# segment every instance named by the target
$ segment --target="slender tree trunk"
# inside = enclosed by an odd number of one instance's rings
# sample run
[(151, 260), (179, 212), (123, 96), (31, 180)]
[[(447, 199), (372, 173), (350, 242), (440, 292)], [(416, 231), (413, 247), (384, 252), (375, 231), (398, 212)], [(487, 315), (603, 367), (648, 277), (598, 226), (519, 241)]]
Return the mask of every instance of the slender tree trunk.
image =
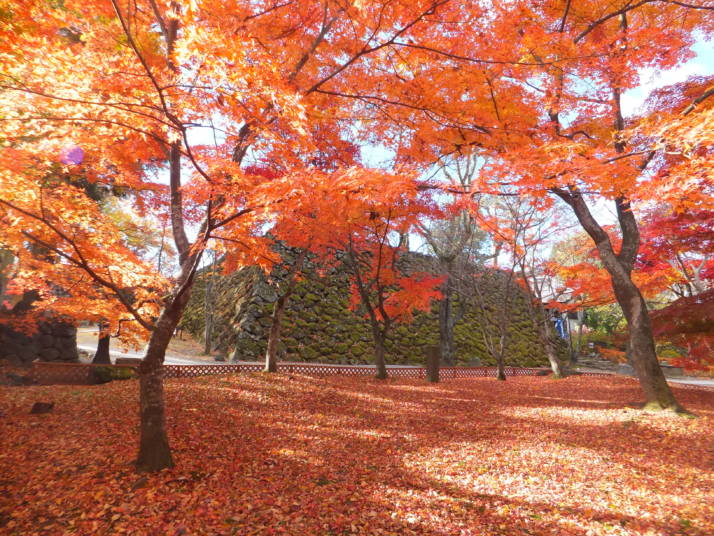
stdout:
[(442, 298), (439, 303), (439, 325), (440, 333), (439, 346), (442, 360), (446, 366), (454, 366), (454, 351), (453, 334), (454, 328), (453, 305), (452, 297), (453, 291), (449, 274), (444, 284), (442, 292)]
[(541, 311), (544, 315), (539, 330), (544, 350), (548, 359), (554, 378), (562, 378), (566, 375), (559, 356), (551, 339), (551, 335), (549, 331), (548, 319), (545, 315), (545, 311)]
[(211, 355), (212, 346), (213, 318), (213, 302), (212, 298), (213, 278), (213, 273), (208, 278), (206, 285), (204, 300), (204, 349), (203, 353), (207, 355)]
[(204, 299), (204, 319), (205, 323), (204, 328), (204, 354), (210, 355), (213, 347), (214, 307), (213, 294), (213, 290), (215, 282), (215, 272), (217, 255), (214, 251), (210, 274), (207, 278)]
[(110, 335), (108, 331), (108, 327), (102, 322), (99, 323), (99, 337), (97, 347), (91, 364), (111, 364), (110, 355)]
[(212, 343), (213, 321), (213, 313), (207, 315), (205, 320), (204, 339), (204, 346), (203, 353), (206, 355), (210, 355), (213, 347)]
[(569, 360), (572, 364), (575, 360), (575, 349), (570, 322), (569, 313), (566, 312), (564, 316), (564, 328), (567, 335), (568, 346), (569, 350)]
[(542, 305), (539, 306), (531, 305), (530, 310), (532, 322), (540, 338), (543, 349), (548, 359), (554, 378), (563, 378), (565, 375), (565, 370), (552, 339), (550, 320), (547, 312)]
[(379, 327), (373, 324), (372, 328), (374, 343), (374, 349), (375, 363), (377, 370), (376, 379), (388, 379), (385, 356), (385, 335)]
[(272, 315), (272, 324), (269, 333), (265, 358), (265, 364), (264, 371), (273, 373), (277, 371), (277, 357), (278, 349), (281, 338), (281, 324), (283, 315), (289, 298), (289, 294), (283, 294), (276, 301)]
[(575, 356), (577, 360), (579, 358), (582, 350), (583, 331), (584, 323), (584, 314), (578, 316), (578, 323), (579, 321), (578, 330), (578, 336), (576, 345)]
[(505, 350), (505, 345), (503, 340), (501, 343), (501, 349), (496, 356), (496, 379), (505, 382), (506, 380), (506, 365), (505, 360), (503, 357)]
[(202, 250), (185, 256), (175, 292), (167, 301), (153, 328), (144, 357), (139, 368), (140, 384), (140, 443), (136, 464), (137, 472), (153, 472), (173, 466), (173, 461), (166, 431), (166, 424), (163, 379), (163, 364), (166, 351), (188, 301)]
[(269, 332), (265, 357), (265, 363), (264, 372), (277, 372), (277, 355), (279, 346), (281, 339), (281, 324), (287, 304), (296, 286), (298, 273), (302, 270), (308, 251), (307, 249), (302, 249), (290, 269), (288, 276), (288, 284), (284, 293), (280, 295), (274, 306), (271, 328)]

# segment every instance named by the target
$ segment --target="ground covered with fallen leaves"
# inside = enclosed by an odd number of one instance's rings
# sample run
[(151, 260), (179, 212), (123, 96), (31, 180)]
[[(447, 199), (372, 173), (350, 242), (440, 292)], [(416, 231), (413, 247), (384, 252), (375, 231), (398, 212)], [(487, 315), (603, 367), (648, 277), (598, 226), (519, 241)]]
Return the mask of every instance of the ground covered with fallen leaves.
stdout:
[[(504, 383), (489, 379), (465, 379), (430, 385), (414, 380), (378, 380), (340, 377), (320, 379), (297, 376), (253, 374), (166, 381), (170, 436), (177, 467), (145, 478), (133, 472), (131, 462), (137, 443), (137, 382), (128, 381), (96, 386), (0, 387), (0, 534), (131, 534), (342, 535), (346, 534), (525, 535), (587, 535), (591, 534), (706, 535), (714, 534), (714, 392), (676, 389), (677, 397), (700, 417), (696, 419), (644, 414), (626, 405), (641, 398), (637, 384), (630, 379), (574, 377), (559, 381), (540, 377), (513, 378)], [(29, 415), (33, 401), (55, 401), (52, 414)]]

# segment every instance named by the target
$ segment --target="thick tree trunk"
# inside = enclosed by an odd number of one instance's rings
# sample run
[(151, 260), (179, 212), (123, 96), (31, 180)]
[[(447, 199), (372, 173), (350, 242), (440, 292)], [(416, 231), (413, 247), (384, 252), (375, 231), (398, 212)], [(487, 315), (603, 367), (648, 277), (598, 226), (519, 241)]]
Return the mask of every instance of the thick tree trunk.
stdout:
[(621, 279), (611, 273), (616, 296), (628, 323), (629, 333), (628, 345), (630, 350), (631, 361), (645, 395), (646, 407), (650, 409), (670, 409), (676, 411), (684, 410), (676, 400), (668, 384), (660, 366), (657, 358), (652, 329), (648, 311), (644, 299), (635, 284), (629, 279)]
[(427, 348), (426, 355), (426, 365), (427, 381), (433, 383), (438, 383), (440, 380), (440, 371), (441, 351), (439, 346), (431, 347)]
[(99, 329), (100, 329), (99, 337), (97, 347), (91, 364), (111, 364), (110, 355), (110, 335), (107, 329), (107, 327), (100, 323)]
[(444, 284), (442, 292), (443, 296), (439, 303), (439, 325), (440, 333), (439, 346), (441, 357), (445, 365), (449, 366), (453, 366), (455, 361), (454, 356), (454, 344), (453, 340), (454, 324), (452, 294), (453, 294), (450, 282), (447, 274), (447, 279)]
[(654, 340), (648, 311), (642, 295), (632, 279), (631, 274), (639, 248), (639, 229), (629, 203), (625, 199), (619, 198), (615, 200), (622, 237), (622, 244), (619, 253), (615, 253), (608, 234), (597, 222), (592, 215), (582, 195), (578, 192), (554, 189), (554, 192), (572, 207), (580, 223), (593, 240), (597, 248), (601, 260), (610, 277), (616, 299), (622, 310), (629, 327), (629, 341), (632, 363), (645, 396), (646, 407), (650, 409), (667, 409), (679, 412), (684, 410), (676, 400), (663, 374), (656, 355)]
[(140, 444), (136, 467), (138, 472), (152, 472), (174, 466), (166, 432), (165, 421), (165, 410), (162, 366), (167, 348), (181, 313), (170, 307), (162, 312), (151, 335), (145, 356), (139, 368), (140, 378)]
[(385, 356), (385, 337), (381, 330), (377, 327), (373, 326), (374, 351), (375, 363), (377, 370), (376, 379), (388, 379)]

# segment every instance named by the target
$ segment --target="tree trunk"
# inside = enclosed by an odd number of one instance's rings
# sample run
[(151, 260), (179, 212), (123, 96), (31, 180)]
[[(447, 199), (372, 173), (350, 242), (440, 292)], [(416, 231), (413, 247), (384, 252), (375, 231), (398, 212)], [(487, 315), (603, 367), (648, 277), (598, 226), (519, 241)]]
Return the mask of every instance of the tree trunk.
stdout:
[(99, 337), (97, 347), (91, 364), (111, 364), (110, 355), (110, 335), (108, 331), (108, 327), (103, 323), (99, 323)]
[(642, 295), (632, 279), (631, 274), (639, 249), (639, 229), (629, 203), (620, 197), (615, 200), (622, 237), (622, 243), (619, 253), (615, 253), (608, 234), (597, 222), (592, 215), (582, 195), (578, 192), (569, 192), (555, 189), (554, 192), (572, 207), (579, 221), (595, 244), (604, 267), (610, 276), (615, 296), (628, 324), (632, 363), (645, 396), (645, 407), (651, 409), (667, 409), (679, 412), (684, 411), (675, 398), (663, 374), (656, 355), (654, 340), (648, 311)]
[(265, 364), (264, 371), (273, 373), (277, 372), (277, 354), (279, 345), (281, 338), (281, 325), (282, 319), (287, 303), (289, 295), (283, 295), (276, 301), (272, 316), (272, 323), (270, 328), (265, 357)]
[(670, 409), (676, 411), (684, 411), (676, 400), (668, 384), (657, 359), (653, 333), (648, 312), (644, 299), (636, 286), (629, 278), (622, 279), (615, 275), (611, 274), (617, 300), (621, 307), (628, 324), (629, 332), (628, 345), (633, 366), (645, 395), (647, 409)]
[(497, 372), (497, 380), (506, 381), (505, 366), (504, 354), (505, 352), (505, 335), (501, 335), (499, 339), (499, 343), (500, 347), (498, 352), (496, 356)]
[(151, 335), (145, 355), (139, 368), (140, 378), (140, 444), (136, 467), (138, 472), (152, 472), (174, 466), (166, 432), (165, 421), (165, 410), (162, 367), (166, 350), (179, 319), (181, 313), (170, 306), (163, 310)]
[(578, 330), (578, 336), (576, 345), (575, 356), (576, 361), (580, 356), (582, 349), (583, 332), (584, 322), (584, 313), (578, 315), (578, 323), (579, 321)]
[(442, 294), (443, 296), (439, 303), (439, 326), (440, 332), (439, 347), (442, 360), (446, 366), (454, 366), (454, 345), (453, 338), (454, 324), (452, 296), (453, 293), (449, 275), (444, 283)]
[(552, 341), (549, 322), (550, 321), (544, 308), (539, 311), (535, 311), (535, 314), (541, 314), (542, 318), (539, 324), (539, 332), (544, 350), (548, 359), (554, 378), (562, 378), (565, 376), (565, 372), (555, 346)]
[(427, 381), (433, 383), (438, 383), (440, 380), (440, 371), (441, 351), (439, 346), (432, 346), (427, 348), (426, 355), (426, 363)]
[(216, 254), (215, 251), (211, 268), (211, 272), (207, 278), (204, 299), (204, 354), (210, 355), (213, 348), (213, 342), (212, 338), (213, 334), (214, 318), (214, 312), (213, 293), (216, 259)]
[(388, 377), (385, 358), (385, 334), (377, 327), (373, 326), (374, 349), (375, 363), (377, 370), (376, 379), (387, 379)]
[(174, 466), (166, 432), (165, 408), (163, 382), (163, 366), (166, 350), (188, 301), (195, 274), (195, 268), (198, 264), (202, 252), (198, 251), (183, 263), (182, 271), (178, 279), (179, 284), (173, 297), (167, 299), (166, 304), (152, 330), (144, 358), (139, 368), (140, 382), (140, 443), (136, 466), (138, 472), (153, 472)]
[(555, 352), (551, 343), (547, 343), (545, 348), (551, 369), (553, 373), (553, 378), (563, 378), (565, 375), (564, 370), (560, 361), (559, 357), (556, 352)]
[(504, 364), (504, 360), (502, 355), (500, 355), (497, 359), (497, 377), (496, 375), (497, 380), (502, 381), (506, 381), (506, 377)]
[(543, 338), (544, 344), (544, 349), (548, 358), (551, 369), (553, 373), (553, 378), (562, 378), (566, 375), (560, 359), (555, 348), (553, 344), (549, 339), (548, 334), (545, 334)]
[(211, 313), (206, 313), (205, 319), (204, 340), (204, 348), (203, 353), (210, 356), (212, 349), (213, 314)]
[(281, 338), (281, 322), (288, 302), (297, 284), (297, 274), (302, 270), (308, 251), (307, 249), (302, 249), (291, 268), (288, 274), (289, 281), (284, 293), (280, 295), (274, 306), (271, 328), (269, 334), (266, 351), (264, 372), (277, 372), (277, 354)]

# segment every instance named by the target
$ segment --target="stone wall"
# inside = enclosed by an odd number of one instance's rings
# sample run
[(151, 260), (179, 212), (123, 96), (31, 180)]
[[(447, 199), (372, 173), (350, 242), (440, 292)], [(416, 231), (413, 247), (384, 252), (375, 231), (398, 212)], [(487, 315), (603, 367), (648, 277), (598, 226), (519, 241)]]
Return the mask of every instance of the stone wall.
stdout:
[[(349, 285), (346, 273), (338, 269), (328, 276), (320, 278), (313, 272), (297, 286), (284, 315), (280, 356), (281, 360), (351, 364), (365, 364), (373, 362), (371, 330), (366, 319), (348, 309)], [(214, 276), (214, 346), (229, 360), (260, 360), (264, 353), (276, 292), (259, 268), (250, 267), (227, 276)], [(418, 313), (411, 324), (396, 325), (390, 335), (387, 348), (388, 364), (423, 364), (426, 348), (437, 344), (439, 335), (437, 308), (436, 304), (430, 313)], [(527, 295), (517, 286), (510, 313), (510, 339), (507, 352), (507, 364), (514, 366), (547, 366), (548, 362), (527, 312)], [(479, 324), (480, 313), (467, 309), (455, 328), (456, 355), (458, 364), (469, 364), (476, 358), (485, 365), (495, 364), (487, 354)], [(207, 273), (199, 275), (181, 326), (201, 340), (204, 326), (204, 304)], [(495, 290), (485, 297), (495, 311), (499, 298)]]
[(76, 336), (76, 328), (71, 324), (52, 320), (39, 323), (35, 333), (31, 335), (12, 330), (8, 326), (0, 324), (0, 360), (6, 360), (15, 365), (28, 365), (37, 358), (43, 361), (55, 361), (74, 362), (78, 361), (78, 356)]

